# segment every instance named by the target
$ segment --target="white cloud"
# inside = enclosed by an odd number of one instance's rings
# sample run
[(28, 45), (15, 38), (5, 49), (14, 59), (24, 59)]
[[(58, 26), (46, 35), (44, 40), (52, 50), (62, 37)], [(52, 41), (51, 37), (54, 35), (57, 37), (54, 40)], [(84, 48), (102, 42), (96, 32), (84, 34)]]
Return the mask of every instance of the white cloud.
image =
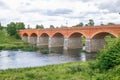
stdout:
[[(51, 25), (51, 24), (57, 26), (66, 25), (71, 26), (79, 23), (80, 22), (87, 23), (89, 19), (93, 19), (95, 21), (96, 25), (100, 24), (102, 22), (106, 24), (106, 23), (110, 22), (119, 23), (120, 19), (120, 15), (118, 13), (120, 8), (117, 6), (120, 2), (119, 0), (105, 0), (98, 0), (100, 1), (92, 0), (8, 0), (0, 0), (0, 22), (4, 25), (5, 25), (12, 21), (16, 22), (17, 21), (21, 21), (25, 23), (27, 26), (28, 24), (32, 27), (33, 27), (37, 24), (42, 24), (46, 27), (50, 27), (48, 26)], [(111, 3), (113, 2), (112, 6), (107, 5)]]

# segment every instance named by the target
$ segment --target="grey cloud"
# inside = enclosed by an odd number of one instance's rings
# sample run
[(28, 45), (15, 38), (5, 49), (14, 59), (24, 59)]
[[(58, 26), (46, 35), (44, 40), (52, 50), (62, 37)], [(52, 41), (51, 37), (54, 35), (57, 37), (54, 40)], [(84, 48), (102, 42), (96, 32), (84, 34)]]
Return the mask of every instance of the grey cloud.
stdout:
[(9, 8), (4, 2), (0, 1), (0, 8), (7, 9)]
[(106, 9), (110, 11), (109, 12), (115, 13), (113, 12), (118, 13), (120, 12), (120, 0), (118, 0), (114, 1), (116, 0), (112, 1), (114, 0), (104, 3), (103, 3), (99, 5), (98, 4), (98, 8), (102, 9)]
[(51, 16), (56, 16), (60, 15), (69, 14), (73, 11), (69, 9), (63, 9), (49, 10), (38, 9), (34, 9), (32, 10), (22, 10), (21, 13), (40, 13), (44, 15)]
[(69, 14), (73, 11), (69, 9), (57, 9), (55, 10), (48, 10), (42, 13), (46, 14), (44, 15), (52, 16), (56, 16), (60, 15)]

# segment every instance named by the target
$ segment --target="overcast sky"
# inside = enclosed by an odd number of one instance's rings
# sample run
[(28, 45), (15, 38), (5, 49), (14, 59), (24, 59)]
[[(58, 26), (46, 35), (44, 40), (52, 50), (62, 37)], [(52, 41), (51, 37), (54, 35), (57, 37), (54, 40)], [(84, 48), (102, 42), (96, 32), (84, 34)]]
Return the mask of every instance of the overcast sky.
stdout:
[(120, 24), (120, 13), (119, 15), (120, 9), (120, 0), (0, 0), (0, 21), (2, 25), (5, 25), (13, 21), (14, 22), (24, 22), (26, 26), (29, 25), (31, 26), (29, 27), (35, 27), (36, 24), (43, 24), (46, 28), (50, 26), (48, 25), (61, 26), (61, 25), (68, 26), (72, 26), (78, 24), (79, 22), (88, 23), (89, 18), (90, 19), (93, 19), (96, 25), (98, 25), (101, 23), (107, 24), (108, 22), (112, 22), (118, 24)]

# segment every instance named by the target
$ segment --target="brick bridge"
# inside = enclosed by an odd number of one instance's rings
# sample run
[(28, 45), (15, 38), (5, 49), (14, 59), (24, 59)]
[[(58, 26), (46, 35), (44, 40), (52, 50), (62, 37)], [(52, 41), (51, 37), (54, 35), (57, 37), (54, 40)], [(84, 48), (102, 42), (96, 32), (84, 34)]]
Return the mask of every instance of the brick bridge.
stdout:
[(120, 25), (106, 25), (104, 26), (96, 26), (80, 27), (76, 27), (72, 28), (74, 27), (68, 28), (57, 28), (53, 29), (55, 28), (38, 29), (31, 29), (19, 30), (19, 34), (22, 38), (22, 40), (29, 42), (29, 43), (37, 45), (39, 47), (44, 47), (46, 46), (50, 48), (55, 47), (63, 47), (63, 49), (68, 50), (66, 49), (71, 49), (82, 48), (83, 44), (82, 46), (81, 36), (82, 37), (84, 36), (86, 40), (85, 41), (85, 50), (88, 52), (95, 52), (103, 48), (105, 43), (105, 41), (104, 37), (108, 35), (109, 34), (111, 34), (117, 38), (119, 36), (120, 30)]

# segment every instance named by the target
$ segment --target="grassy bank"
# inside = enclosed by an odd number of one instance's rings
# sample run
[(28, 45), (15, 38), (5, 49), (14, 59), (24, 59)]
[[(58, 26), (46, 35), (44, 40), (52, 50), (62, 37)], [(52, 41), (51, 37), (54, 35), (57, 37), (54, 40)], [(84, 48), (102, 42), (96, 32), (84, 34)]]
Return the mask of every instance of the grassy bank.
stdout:
[(18, 39), (15, 39), (15, 37), (9, 36), (6, 31), (1, 31), (0, 29), (0, 50), (16, 50), (20, 49), (24, 51), (34, 51), (38, 49), (34, 46), (29, 45), (28, 43)]
[(90, 62), (81, 63), (79, 62), (73, 62), (75, 63), (70, 63), (55, 65), (51, 65), (42, 67), (28, 68), (17, 69), (1, 70), (0, 73), (0, 80), (119, 80), (120, 78), (120, 65), (119, 65), (112, 69), (108, 69), (110, 70), (104, 72), (100, 72), (97, 68), (94, 68), (93, 64)]

